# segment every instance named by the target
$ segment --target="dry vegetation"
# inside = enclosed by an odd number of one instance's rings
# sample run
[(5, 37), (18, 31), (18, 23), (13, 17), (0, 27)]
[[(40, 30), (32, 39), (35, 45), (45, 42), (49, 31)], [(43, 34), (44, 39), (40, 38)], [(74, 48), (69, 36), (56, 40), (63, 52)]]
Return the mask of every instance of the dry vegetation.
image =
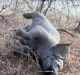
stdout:
[[(19, 27), (24, 27), (30, 24), (31, 22), (32, 21), (27, 21), (24, 19), (18, 14), (11, 14), (13, 15), (6, 16), (4, 20), (2, 20), (1, 16), (0, 19), (0, 75), (41, 75), (43, 74), (37, 72), (42, 70), (41, 69), (39, 65), (40, 64), (36, 64), (38, 63), (34, 61), (31, 57), (23, 55), (17, 54), (12, 51), (14, 50), (9, 47), (14, 41), (12, 38), (13, 37), (12, 35), (14, 34), (13, 31), (14, 30)], [(80, 75), (80, 46), (79, 48), (80, 42), (80, 34), (76, 34), (75, 38), (72, 37), (66, 33), (62, 32), (61, 33), (61, 42), (65, 43), (69, 42), (67, 43), (72, 43), (70, 50), (67, 56), (66, 55), (66, 60), (63, 61), (65, 61), (63, 70), (58, 74), (63, 75)]]

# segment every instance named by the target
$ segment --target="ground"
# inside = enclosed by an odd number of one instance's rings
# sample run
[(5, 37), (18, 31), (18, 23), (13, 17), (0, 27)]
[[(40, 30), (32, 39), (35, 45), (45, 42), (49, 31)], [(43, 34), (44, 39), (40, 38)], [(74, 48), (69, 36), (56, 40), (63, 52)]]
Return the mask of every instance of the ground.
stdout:
[[(38, 65), (38, 61), (35, 62), (29, 55), (24, 56), (26, 55), (23, 55), (14, 53), (14, 50), (9, 47), (13, 42), (14, 44), (14, 40), (12, 38), (14, 34), (14, 32), (13, 34), (14, 30), (20, 27), (24, 27), (31, 24), (31, 21), (29, 20), (24, 19), (23, 17), (18, 14), (14, 14), (7, 16), (3, 19), (0, 17), (0, 75), (41, 75), (43, 74), (38, 71), (41, 71), (41, 68), (39, 64)], [(71, 47), (69, 52), (66, 57), (64, 61), (64, 67), (59, 73), (59, 75), (80, 75), (80, 46), (79, 48), (80, 42), (80, 34), (76, 33), (75, 37), (72, 37), (68, 34), (64, 32), (62, 32), (60, 33), (61, 37), (61, 43), (71, 43)]]

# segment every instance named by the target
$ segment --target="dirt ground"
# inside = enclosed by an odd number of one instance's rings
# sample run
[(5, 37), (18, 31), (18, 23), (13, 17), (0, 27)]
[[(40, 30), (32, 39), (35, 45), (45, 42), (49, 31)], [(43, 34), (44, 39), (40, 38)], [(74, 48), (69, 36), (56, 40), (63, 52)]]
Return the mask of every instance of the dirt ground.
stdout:
[[(31, 24), (31, 21), (29, 20), (22, 19), (24, 18), (18, 14), (15, 15), (15, 14), (8, 16), (3, 19), (2, 18), (1, 16), (0, 19), (0, 75), (41, 75), (43, 74), (37, 71), (41, 71), (40, 64), (39, 66), (38, 62), (35, 62), (31, 57), (27, 55), (28, 56), (17, 54), (12, 51), (15, 51), (8, 46), (12, 45), (10, 44), (13, 43), (13, 39), (12, 38), (14, 33), (12, 32), (16, 29), (20, 27), (24, 27)], [(61, 43), (71, 43), (71, 47), (69, 52), (66, 57), (64, 61), (64, 67), (59, 73), (59, 75), (80, 75), (80, 34), (76, 33), (75, 37), (71, 37), (71, 36), (64, 32), (59, 33), (61, 34)]]

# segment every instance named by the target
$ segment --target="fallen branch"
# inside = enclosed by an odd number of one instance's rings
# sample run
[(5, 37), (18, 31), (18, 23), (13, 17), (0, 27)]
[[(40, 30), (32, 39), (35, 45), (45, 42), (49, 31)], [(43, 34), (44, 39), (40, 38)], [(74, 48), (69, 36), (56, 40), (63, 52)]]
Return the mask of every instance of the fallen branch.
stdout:
[(74, 31), (71, 31), (63, 29), (57, 29), (58, 31), (62, 31), (67, 33), (73, 37), (76, 36), (72, 33), (70, 33)]

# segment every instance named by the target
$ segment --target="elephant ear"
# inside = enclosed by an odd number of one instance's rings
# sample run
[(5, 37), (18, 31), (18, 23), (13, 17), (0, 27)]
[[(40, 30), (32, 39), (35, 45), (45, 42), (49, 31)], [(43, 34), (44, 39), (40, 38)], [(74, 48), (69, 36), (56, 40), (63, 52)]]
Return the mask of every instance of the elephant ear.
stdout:
[(63, 57), (65, 57), (68, 53), (70, 50), (70, 48), (71, 44), (59, 44), (57, 45), (51, 49), (53, 52), (54, 53), (58, 53)]

